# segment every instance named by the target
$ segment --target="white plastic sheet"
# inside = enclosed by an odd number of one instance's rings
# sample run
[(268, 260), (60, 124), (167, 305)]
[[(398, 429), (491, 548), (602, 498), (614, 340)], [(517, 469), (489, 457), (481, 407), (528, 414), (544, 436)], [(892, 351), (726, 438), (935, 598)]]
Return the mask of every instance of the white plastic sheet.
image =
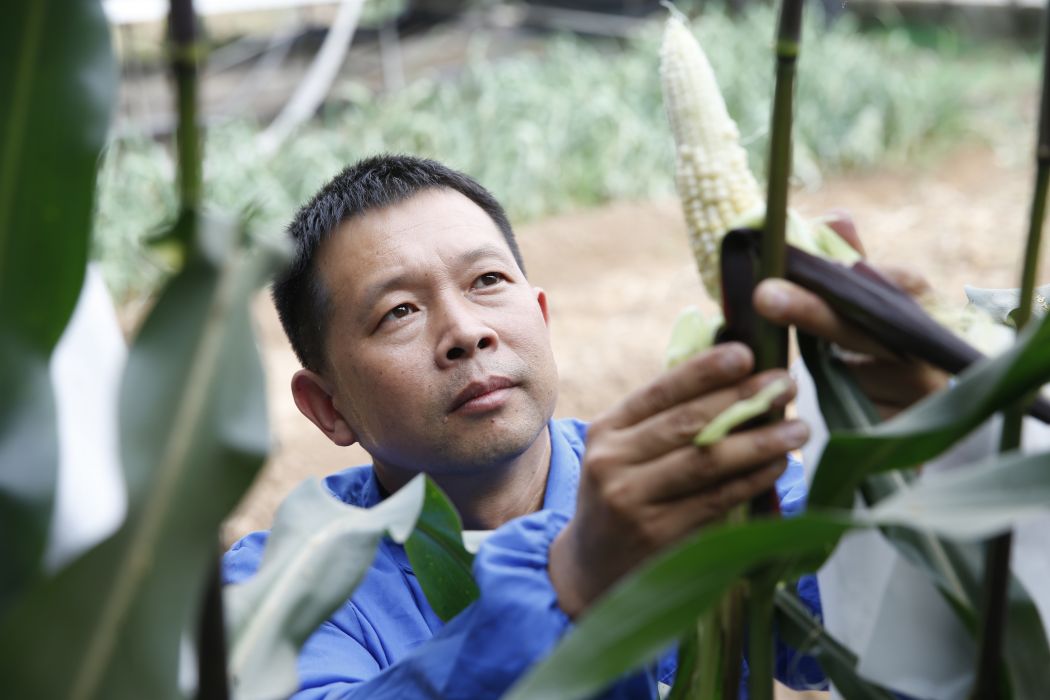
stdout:
[(126, 509), (126, 495), (120, 463), (117, 412), (119, 386), (127, 351), (111, 298), (98, 270), (94, 265), (88, 267), (83, 288), (73, 315), (51, 358), (50, 371), (55, 394), (59, 440), (59, 465), (54, 508), (44, 566), (55, 571), (75, 556), (115, 531), (123, 520)]

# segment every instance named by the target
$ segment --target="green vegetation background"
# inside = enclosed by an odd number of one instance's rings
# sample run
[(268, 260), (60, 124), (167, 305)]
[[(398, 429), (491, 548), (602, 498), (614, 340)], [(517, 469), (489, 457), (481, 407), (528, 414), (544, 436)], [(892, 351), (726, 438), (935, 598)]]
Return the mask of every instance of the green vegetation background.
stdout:
[[(410, 152), (434, 157), (476, 176), (504, 202), (516, 223), (617, 199), (643, 199), (674, 194), (672, 145), (661, 102), (658, 67), (661, 21), (655, 18), (648, 32), (631, 42), (602, 42), (564, 36), (549, 39), (543, 52), (490, 60), (484, 35), (473, 40), (464, 70), (455, 78), (416, 80), (397, 93), (377, 94), (350, 80), (339, 83), (326, 109), (271, 157), (260, 154), (255, 140), (263, 125), (242, 119), (217, 125), (206, 134), (205, 203), (220, 210), (248, 212), (255, 227), (283, 227), (299, 204), (351, 160), (381, 151)], [(963, 140), (995, 140), (1020, 131), (1023, 100), (1034, 94), (1038, 71), (1036, 55), (1019, 48), (976, 46), (945, 30), (918, 35), (905, 27), (862, 33), (849, 15), (828, 27), (817, 13), (810, 13), (801, 58), (795, 152), (795, 174), (802, 184), (815, 184), (829, 172), (903, 161), (919, 163)], [(144, 138), (125, 138), (110, 144), (101, 170), (94, 254), (119, 302), (148, 293), (166, 273), (164, 259), (143, 244), (175, 212), (170, 147)], [(736, 21), (713, 12), (694, 23), (758, 173), (764, 166), (772, 76), (772, 10), (760, 6)]]

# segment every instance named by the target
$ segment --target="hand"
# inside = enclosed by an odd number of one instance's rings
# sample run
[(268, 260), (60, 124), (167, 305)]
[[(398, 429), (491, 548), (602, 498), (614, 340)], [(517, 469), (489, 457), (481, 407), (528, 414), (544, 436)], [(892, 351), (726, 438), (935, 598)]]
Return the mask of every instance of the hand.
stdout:
[[(639, 563), (703, 525), (723, 518), (732, 508), (771, 488), (786, 466), (785, 453), (801, 446), (809, 437), (805, 424), (792, 420), (731, 434), (713, 445), (701, 448), (692, 444), (693, 437), (710, 420), (741, 398), (749, 397), (766, 384), (788, 375), (780, 369), (751, 376), (753, 357), (744, 345), (734, 343), (718, 346), (686, 361), (629, 397), (591, 424), (583, 461), (576, 516), (551, 544), (549, 573), (563, 611), (575, 617), (620, 578)], [(774, 403), (780, 408), (794, 396), (794, 384)]]
[[(842, 360), (849, 368), (858, 384), (885, 420), (933, 392), (940, 390), (947, 384), (948, 374), (916, 358), (899, 355), (885, 348), (840, 317), (817, 295), (792, 283), (778, 279), (764, 281), (756, 288), (753, 300), (756, 311), (770, 321), (783, 326), (794, 325), (801, 330), (834, 343), (847, 352), (842, 354)], [(916, 272), (903, 268), (881, 266), (878, 272), (915, 298), (931, 292), (928, 281)], [(852, 222), (845, 214), (827, 223), (858, 251), (864, 253)]]

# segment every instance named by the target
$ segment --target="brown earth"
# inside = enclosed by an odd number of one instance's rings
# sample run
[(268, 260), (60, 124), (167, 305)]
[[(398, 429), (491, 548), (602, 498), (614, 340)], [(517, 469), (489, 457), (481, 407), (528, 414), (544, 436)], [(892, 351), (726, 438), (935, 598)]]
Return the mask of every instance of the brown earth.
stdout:
[[(616, 202), (602, 208), (568, 214), (518, 228), (518, 235), (533, 283), (546, 288), (551, 304), (554, 346), (560, 369), (561, 392), (558, 415), (591, 418), (660, 371), (662, 351), (674, 318), (689, 303), (713, 309), (702, 290), (690, 256), (676, 200), (650, 202)], [(963, 285), (969, 282), (988, 287), (1017, 286), (1032, 178), (1028, 167), (1004, 162), (989, 150), (973, 149), (956, 152), (931, 169), (898, 168), (828, 180), (819, 191), (794, 193), (792, 205), (810, 216), (841, 207), (853, 215), (872, 261), (918, 267), (944, 296), (964, 304)], [(289, 377), (298, 366), (267, 298), (258, 299), (257, 316), (269, 384), (270, 412), (277, 444), (270, 461), (223, 531), (228, 542), (254, 529), (268, 527), (277, 504), (301, 479), (369, 461), (360, 449), (333, 447), (295, 408), (287, 388)], [(1050, 280), (1050, 266), (1044, 265), (1039, 281)]]

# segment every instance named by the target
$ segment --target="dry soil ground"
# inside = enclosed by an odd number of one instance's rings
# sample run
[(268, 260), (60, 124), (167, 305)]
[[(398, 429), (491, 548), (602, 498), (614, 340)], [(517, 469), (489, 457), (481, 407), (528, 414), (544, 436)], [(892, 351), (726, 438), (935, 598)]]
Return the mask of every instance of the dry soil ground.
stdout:
[[(617, 202), (599, 209), (574, 213), (520, 227), (518, 235), (533, 283), (546, 288), (550, 300), (555, 351), (560, 367), (561, 391), (558, 416), (592, 417), (660, 371), (662, 350), (675, 316), (687, 304), (708, 306), (690, 256), (677, 200), (650, 202)], [(852, 213), (872, 259), (877, 263), (905, 264), (922, 270), (941, 294), (964, 304), (963, 284), (993, 287), (1017, 286), (1031, 183), (1028, 167), (1003, 162), (989, 150), (961, 150), (932, 168), (917, 171), (903, 167), (829, 181), (817, 192), (797, 192), (792, 201), (802, 212), (815, 215), (839, 207)], [(287, 381), (298, 365), (267, 298), (259, 297), (257, 314), (269, 384), (270, 414), (278, 443), (272, 458), (236, 513), (228, 520), (224, 534), (229, 541), (253, 529), (267, 528), (277, 504), (299, 480), (368, 461), (359, 448), (335, 448), (294, 408)], [(827, 697), (827, 693), (795, 694), (780, 686), (777, 699)], [(1039, 282), (1050, 280), (1045, 264)]]

